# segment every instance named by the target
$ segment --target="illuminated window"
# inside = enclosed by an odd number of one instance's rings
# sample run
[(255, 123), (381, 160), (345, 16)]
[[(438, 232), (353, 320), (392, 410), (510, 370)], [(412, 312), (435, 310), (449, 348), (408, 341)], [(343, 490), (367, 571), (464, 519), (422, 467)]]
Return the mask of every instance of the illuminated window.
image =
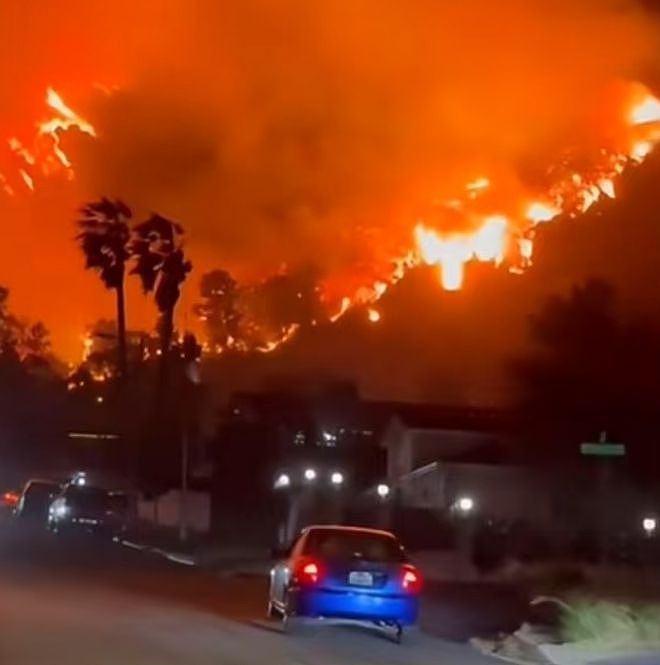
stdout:
[(323, 447), (336, 447), (337, 443), (337, 435), (331, 431), (323, 430), (320, 439), (317, 440), (317, 445)]
[(306, 442), (306, 438), (305, 434), (302, 430), (298, 430), (295, 434), (293, 440), (294, 445), (299, 446), (304, 446)]

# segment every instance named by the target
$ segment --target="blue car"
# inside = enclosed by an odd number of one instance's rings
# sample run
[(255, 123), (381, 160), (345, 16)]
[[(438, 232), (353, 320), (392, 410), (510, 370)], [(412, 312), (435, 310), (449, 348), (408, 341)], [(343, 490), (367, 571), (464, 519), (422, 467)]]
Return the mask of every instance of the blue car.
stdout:
[(274, 566), (271, 573), (268, 613), (271, 618), (280, 616), (286, 628), (289, 617), (329, 618), (366, 622), (393, 629), (396, 640), (400, 642), (404, 627), (415, 625), (418, 617), (419, 599), (422, 583), (419, 571), (409, 563), (405, 551), (394, 535), (389, 532), (371, 529), (339, 526), (313, 526), (305, 529), (293, 545), (287, 558)]

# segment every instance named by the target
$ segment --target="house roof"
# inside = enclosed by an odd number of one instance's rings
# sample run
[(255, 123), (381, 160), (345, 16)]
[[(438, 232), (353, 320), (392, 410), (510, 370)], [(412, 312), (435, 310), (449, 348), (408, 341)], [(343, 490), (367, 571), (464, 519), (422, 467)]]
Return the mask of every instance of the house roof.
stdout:
[(241, 391), (233, 394), (229, 402), (230, 407), (247, 406), (263, 416), (286, 420), (290, 416), (305, 416), (314, 420), (320, 417), (326, 410), (330, 417), (335, 417), (338, 423), (345, 420), (377, 432), (386, 428), (393, 418), (397, 418), (407, 428), (417, 430), (462, 430), (489, 433), (496, 435), (505, 433), (512, 429), (513, 417), (509, 411), (461, 406), (450, 406), (441, 404), (358, 400), (348, 404), (338, 404), (322, 399), (316, 399), (293, 391), (275, 390), (262, 392)]
[(464, 430), (497, 434), (507, 431), (512, 423), (512, 415), (507, 411), (501, 410), (431, 404), (391, 403), (391, 417), (396, 417), (406, 427), (410, 429), (429, 430)]

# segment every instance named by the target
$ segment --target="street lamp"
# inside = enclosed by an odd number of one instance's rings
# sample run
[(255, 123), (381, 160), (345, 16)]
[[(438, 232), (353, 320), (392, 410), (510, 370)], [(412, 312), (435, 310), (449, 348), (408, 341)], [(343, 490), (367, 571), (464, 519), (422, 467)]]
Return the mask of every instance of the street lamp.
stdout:
[(79, 472), (74, 478), (74, 483), (79, 486), (85, 486), (87, 481), (87, 478), (85, 473), (83, 472)]
[(304, 478), (309, 482), (311, 482), (315, 480), (317, 476), (315, 469), (311, 468), (307, 468), (304, 472)]
[(645, 517), (642, 521), (642, 527), (646, 535), (650, 537), (654, 535), (657, 529), (657, 519), (653, 517)]
[(386, 484), (379, 484), (376, 489), (376, 491), (378, 495), (381, 499), (383, 499), (387, 498), (390, 493), (390, 487)]
[(342, 473), (336, 471), (331, 474), (330, 479), (331, 484), (337, 486), (342, 485), (344, 481), (344, 477)]
[(277, 478), (274, 484), (274, 489), (279, 489), (287, 487), (290, 485), (290, 478), (288, 474), (282, 472)]
[(454, 505), (457, 510), (463, 514), (466, 515), (470, 513), (474, 510), (475, 504), (474, 499), (469, 496), (463, 496), (458, 498)]

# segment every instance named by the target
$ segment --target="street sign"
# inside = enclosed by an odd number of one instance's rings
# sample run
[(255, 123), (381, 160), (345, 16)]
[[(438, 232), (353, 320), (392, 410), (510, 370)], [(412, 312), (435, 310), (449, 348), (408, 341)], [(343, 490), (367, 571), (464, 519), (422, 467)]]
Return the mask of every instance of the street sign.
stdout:
[(620, 443), (587, 442), (580, 444), (580, 454), (587, 456), (610, 457), (620, 457), (625, 456), (625, 445)]

